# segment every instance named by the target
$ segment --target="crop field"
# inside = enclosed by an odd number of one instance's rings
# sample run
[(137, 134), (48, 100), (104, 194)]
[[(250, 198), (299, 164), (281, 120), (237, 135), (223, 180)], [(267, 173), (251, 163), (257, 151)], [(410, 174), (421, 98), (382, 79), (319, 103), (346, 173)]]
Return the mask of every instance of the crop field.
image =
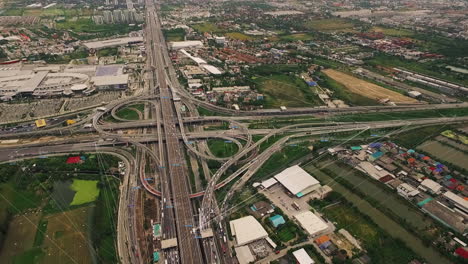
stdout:
[(238, 32), (230, 32), (225, 34), (227, 38), (228, 37), (233, 39), (242, 40), (240, 41), (253, 40), (254, 38), (254, 37)]
[(313, 20), (306, 23), (306, 26), (311, 29), (319, 31), (335, 31), (346, 32), (350, 32), (354, 31), (354, 27), (355, 25), (351, 22), (345, 19), (337, 18), (328, 18), (330, 19), (325, 19)]
[(32, 263), (27, 261), (28, 260), (34, 259), (41, 254), (31, 254), (30, 250), (32, 249), (35, 237), (36, 231), (36, 226), (39, 222), (40, 216), (34, 213), (27, 213), (29, 214), (19, 215), (13, 218), (9, 225), (6, 240), (4, 241), (4, 245), (0, 254), (0, 263), (12, 263), (14, 258), (16, 263)]
[(299, 107), (314, 106), (321, 105), (321, 103), (314, 91), (301, 79), (296, 77), (279, 74), (268, 77), (260, 77), (255, 79), (255, 82), (259, 83), (260, 91), (267, 95), (265, 101), (265, 107), (270, 108), (274, 108), (282, 106)]
[(92, 263), (92, 258), (88, 246), (90, 242), (87, 233), (89, 228), (90, 218), (93, 208), (93, 206), (87, 206), (64, 212), (51, 215), (46, 217), (48, 224), (46, 234), (46, 239), (44, 239), (43, 248), (45, 252), (43, 259), (40, 263)]
[(76, 193), (71, 204), (69, 205), (79, 205), (95, 201), (96, 199), (99, 195), (99, 190), (97, 186), (98, 181), (94, 180), (79, 180), (75, 179), (74, 181), (73, 179), (72, 189), (77, 192)]
[(344, 73), (331, 69), (321, 71), (331, 78), (342, 84), (352, 92), (375, 100), (388, 99), (393, 102), (397, 103), (419, 103), (416, 99), (411, 98), (398, 93), (387, 89), (372, 83), (365, 81)]

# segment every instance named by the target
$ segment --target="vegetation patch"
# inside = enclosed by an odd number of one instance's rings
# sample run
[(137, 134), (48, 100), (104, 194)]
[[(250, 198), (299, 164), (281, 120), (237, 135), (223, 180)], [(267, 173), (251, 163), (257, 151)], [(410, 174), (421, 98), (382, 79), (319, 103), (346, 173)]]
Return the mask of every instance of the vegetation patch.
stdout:
[(212, 140), (208, 140), (208, 145), (211, 152), (217, 157), (223, 158), (226, 157), (230, 157), (236, 154), (238, 150), (238, 146), (234, 142), (220, 139), (210, 139)]
[(99, 195), (99, 190), (97, 186), (98, 181), (96, 180), (79, 180), (75, 179), (73, 180), (72, 189), (77, 192), (76, 193), (71, 204), (69, 205), (79, 205), (95, 201), (96, 199)]
[(269, 108), (276, 108), (281, 106), (298, 107), (308, 107), (322, 105), (317, 95), (314, 93), (313, 88), (309, 87), (304, 81), (298, 77), (289, 75), (279, 74), (266, 77), (259, 77), (253, 80), (257, 85), (259, 90), (266, 95), (264, 107)]
[(353, 30), (355, 26), (352, 22), (348, 20), (340, 18), (327, 18), (329, 19), (325, 19), (313, 20), (308, 22), (304, 25), (308, 28), (311, 29), (318, 31), (335, 31), (348, 32), (355, 31)]
[(225, 34), (227, 38), (228, 37), (234, 39), (240, 40), (242, 41), (253, 40), (254, 38), (254, 37), (238, 32), (230, 32)]
[(213, 23), (209, 22), (205, 22), (203, 23), (202, 23), (191, 25), (192, 28), (199, 32), (203, 32), (202, 33), (206, 32), (213, 33), (218, 32), (222, 32), (222, 30), (217, 26)]

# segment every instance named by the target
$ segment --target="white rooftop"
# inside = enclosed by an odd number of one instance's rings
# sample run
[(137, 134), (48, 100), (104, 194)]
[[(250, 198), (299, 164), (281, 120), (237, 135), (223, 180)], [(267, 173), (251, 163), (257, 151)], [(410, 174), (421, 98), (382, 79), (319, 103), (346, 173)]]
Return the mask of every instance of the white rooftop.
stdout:
[(459, 206), (466, 210), (468, 210), (468, 201), (456, 194), (450, 191), (448, 191), (442, 195), (444, 196), (444, 197), (452, 201), (458, 205)]
[(299, 264), (312, 264), (316, 263), (314, 261), (308, 254), (305, 250), (304, 248), (297, 250), (293, 252), (293, 254)]
[(275, 178), (271, 177), (273, 178), (270, 178), (262, 182), (261, 181), (261, 185), (264, 186), (262, 187), (266, 189), (272, 186), (278, 182)]
[(442, 186), (436, 182), (430, 179), (425, 179), (421, 184), (422, 186), (431, 190), (432, 192), (437, 193), (441, 190)]
[(252, 254), (248, 246), (241, 246), (235, 248), (236, 256), (239, 262), (239, 264), (248, 264), (255, 261), (255, 257)]
[(268, 234), (261, 224), (252, 216), (248, 216), (230, 221), (230, 226), (232, 235), (236, 237), (237, 245), (244, 245), (263, 238), (267, 238)]
[(97, 86), (110, 85), (127, 84), (128, 82), (129, 75), (127, 74), (121, 74), (123, 75), (111, 76), (95, 76), (90, 79), (94, 82), (94, 84)]
[(124, 38), (120, 38), (98, 41), (87, 42), (83, 43), (87, 48), (92, 49), (96, 49), (108, 47), (119, 46), (126, 45), (130, 43), (144, 42), (143, 41), (143, 37), (126, 37)]
[(305, 211), (299, 213), (295, 215), (294, 216), (299, 223), (302, 227), (304, 229), (311, 235), (314, 235), (327, 229), (328, 225), (319, 217), (310, 211)]
[(222, 74), (222, 73), (217, 67), (207, 64), (202, 64), (201, 67), (202, 67), (208, 71), (210, 73), (216, 75)]
[(296, 195), (302, 191), (310, 187), (315, 185), (320, 184), (318, 180), (313, 177), (299, 166), (295, 165), (282, 171), (282, 172), (273, 177), (277, 180), (287, 189), (293, 194)]
[(175, 42), (171, 42), (169, 43), (172, 48), (175, 49), (179, 49), (193, 47), (203, 47), (203, 43), (200, 41), (179, 41)]

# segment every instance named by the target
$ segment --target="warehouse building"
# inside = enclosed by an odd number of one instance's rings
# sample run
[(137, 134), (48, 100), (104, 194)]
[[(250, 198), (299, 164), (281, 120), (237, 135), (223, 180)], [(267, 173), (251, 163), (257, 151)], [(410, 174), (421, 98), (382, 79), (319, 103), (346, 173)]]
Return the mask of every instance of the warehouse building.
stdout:
[(199, 48), (203, 47), (203, 43), (200, 41), (179, 41), (175, 42), (170, 42), (169, 45), (171, 49), (175, 50), (189, 48)]
[(441, 192), (442, 186), (436, 182), (430, 179), (424, 179), (426, 180), (422, 181), (418, 188), (426, 192), (428, 192), (432, 194), (438, 194)]
[(86, 48), (91, 49), (97, 50), (105, 48), (121, 46), (124, 46), (134, 44), (142, 43), (143, 41), (143, 37), (126, 37), (122, 38), (118, 38), (100, 41), (98, 41), (84, 42), (83, 44)]
[(236, 239), (236, 246), (242, 246), (261, 239), (268, 237), (268, 234), (261, 224), (252, 216), (248, 216), (241, 218), (230, 221), (230, 225), (231, 233)]
[(293, 252), (293, 255), (296, 259), (298, 264), (313, 264), (315, 263), (313, 259), (311, 258), (305, 250), (304, 248), (297, 250)]
[(255, 261), (255, 257), (248, 246), (241, 246), (235, 248), (236, 256), (238, 260), (239, 264), (247, 264), (251, 263)]
[(312, 176), (300, 167), (296, 165), (282, 171), (282, 172), (273, 177), (286, 188), (289, 192), (298, 197), (301, 197), (311, 192), (316, 190), (321, 187), (319, 181)]
[(315, 236), (321, 233), (322, 233), (328, 229), (328, 226), (323, 219), (316, 215), (310, 211), (305, 211), (298, 214), (294, 215), (294, 217), (304, 230), (311, 236)]
[(468, 201), (461, 197), (450, 191), (447, 191), (447, 192), (443, 194), (443, 197), (448, 200), (457, 208), (467, 214), (468, 214)]

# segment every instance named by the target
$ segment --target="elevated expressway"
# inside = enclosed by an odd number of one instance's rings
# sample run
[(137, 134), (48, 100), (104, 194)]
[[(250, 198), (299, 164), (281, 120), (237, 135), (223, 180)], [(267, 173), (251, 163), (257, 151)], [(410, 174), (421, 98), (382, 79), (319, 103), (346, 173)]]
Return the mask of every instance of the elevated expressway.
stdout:
[[(122, 263), (146, 263), (141, 254), (142, 249), (138, 247), (139, 236), (137, 232), (134, 211), (130, 209), (135, 200), (133, 188), (141, 185), (151, 194), (161, 198), (161, 217), (163, 240), (177, 239), (176, 246), (164, 249), (164, 256), (168, 263), (230, 263), (230, 248), (225, 255), (221, 253), (220, 246), (224, 247), (221, 237), (224, 236), (223, 219), (227, 212), (228, 200), (235, 191), (240, 189), (271, 155), (282, 149), (290, 140), (304, 136), (328, 134), (351, 131), (361, 132), (370, 129), (399, 127), (403, 129), (430, 125), (468, 122), (468, 117), (450, 117), (368, 122), (347, 122), (301, 123), (274, 129), (250, 129), (240, 120), (255, 120), (280, 116), (295, 116), (325, 113), (329, 114), (407, 111), (467, 107), (466, 103), (460, 104), (417, 105), (355, 107), (330, 109), (324, 108), (301, 108), (286, 110), (237, 111), (220, 107), (192, 98), (189, 93), (179, 86), (176, 73), (170, 62), (159, 19), (153, 2), (148, 0), (145, 30), (147, 57), (148, 92), (141, 96), (125, 99), (108, 105), (106, 111), (94, 113), (77, 124), (66, 128), (57, 127), (50, 129), (19, 134), (0, 134), (0, 138), (37, 137), (45, 135), (63, 135), (67, 133), (83, 133), (83, 137), (54, 142), (34, 143), (20, 147), (0, 147), (0, 162), (49, 154), (70, 153), (84, 151), (112, 153), (122, 159), (128, 168), (123, 179), (119, 203), (118, 239), (117, 246)], [(223, 164), (212, 176), (207, 173), (208, 181), (206, 189), (193, 192), (189, 188), (187, 164), (183, 147), (187, 148), (190, 153), (199, 158), (206, 167), (206, 160), (217, 160)], [(231, 141), (238, 145), (239, 151), (233, 157), (225, 158), (216, 157), (210, 152), (205, 139), (218, 138)], [(151, 114), (151, 119), (135, 121), (128, 121), (117, 116), (116, 112), (121, 108), (136, 103), (145, 103)], [(161, 190), (156, 186), (145, 181), (144, 167), (147, 162), (155, 163)], [(223, 131), (204, 131), (199, 125), (208, 122), (227, 122), (236, 128)], [(236, 181), (219, 208), (214, 194), (216, 190), (225, 186), (232, 181)], [(197, 112), (197, 105), (229, 116), (200, 117)], [(272, 136), (285, 135), (259, 154), (260, 145)], [(120, 144), (127, 144), (137, 147), (136, 155), (115, 146)], [(191, 199), (203, 198), (197, 217)], [(142, 129), (144, 133), (130, 134), (117, 133), (126, 129)], [(191, 115), (183, 118), (179, 110), (182, 104), (186, 105)], [(215, 226), (215, 236), (200, 239), (201, 235)], [(120, 123), (108, 123), (101, 121), (105, 115), (110, 115)], [(234, 164), (239, 164), (241, 168), (221, 179)], [(95, 129), (91, 130), (82, 130), (82, 125), (91, 121)], [(252, 135), (265, 135), (256, 142), (252, 141)], [(192, 125), (195, 129), (189, 132), (184, 129), (188, 125)]]

